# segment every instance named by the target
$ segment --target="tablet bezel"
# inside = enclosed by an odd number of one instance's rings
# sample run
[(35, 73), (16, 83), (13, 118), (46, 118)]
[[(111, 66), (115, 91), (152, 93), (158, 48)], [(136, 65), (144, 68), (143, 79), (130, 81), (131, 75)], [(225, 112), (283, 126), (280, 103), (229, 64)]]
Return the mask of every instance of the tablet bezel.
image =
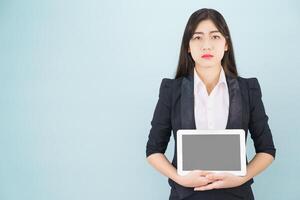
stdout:
[(237, 176), (245, 176), (246, 174), (246, 150), (245, 131), (242, 129), (236, 129), (216, 130), (199, 130), (185, 129), (181, 129), (177, 131), (177, 173), (182, 176), (183, 176), (189, 173), (190, 171), (182, 169), (183, 165), (182, 160), (182, 136), (185, 135), (214, 135), (218, 134), (225, 135), (240, 135), (240, 152), (241, 170), (236, 171), (220, 170), (204, 170), (209, 172), (218, 173), (229, 173), (233, 174)]

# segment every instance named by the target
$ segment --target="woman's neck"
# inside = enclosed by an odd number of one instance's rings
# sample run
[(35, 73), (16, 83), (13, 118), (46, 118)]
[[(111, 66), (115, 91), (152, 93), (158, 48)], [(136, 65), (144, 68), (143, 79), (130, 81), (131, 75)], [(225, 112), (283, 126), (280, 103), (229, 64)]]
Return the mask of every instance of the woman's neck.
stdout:
[(201, 67), (196, 65), (195, 67), (197, 74), (201, 80), (202, 80), (206, 87), (208, 94), (210, 94), (210, 93), (216, 85), (218, 83), (220, 75), (221, 70), (221, 66), (211, 67)]

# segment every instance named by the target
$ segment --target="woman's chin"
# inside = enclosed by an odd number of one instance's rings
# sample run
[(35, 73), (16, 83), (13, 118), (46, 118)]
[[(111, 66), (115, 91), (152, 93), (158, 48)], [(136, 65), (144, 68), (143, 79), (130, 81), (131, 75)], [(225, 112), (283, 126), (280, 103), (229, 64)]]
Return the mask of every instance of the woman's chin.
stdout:
[(210, 63), (211, 64), (205, 63), (206, 64), (202, 63), (198, 65), (200, 68), (207, 69), (216, 67), (218, 65), (214, 64)]

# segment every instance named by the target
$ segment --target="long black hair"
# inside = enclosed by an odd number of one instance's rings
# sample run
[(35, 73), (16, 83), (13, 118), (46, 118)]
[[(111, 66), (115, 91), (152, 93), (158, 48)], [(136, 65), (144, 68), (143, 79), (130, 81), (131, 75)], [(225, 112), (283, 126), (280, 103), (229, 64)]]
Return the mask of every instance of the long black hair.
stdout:
[(221, 61), (222, 66), (226, 75), (229, 75), (235, 77), (239, 76), (238, 75), (234, 55), (233, 47), (229, 29), (223, 16), (217, 11), (213, 9), (204, 8), (194, 12), (190, 17), (185, 28), (182, 40), (179, 58), (179, 60), (175, 77), (176, 79), (186, 75), (193, 74), (195, 63), (191, 55), (188, 51), (189, 46), (189, 42), (192, 37), (197, 26), (201, 21), (208, 19), (212, 21), (220, 33), (224, 36), (228, 46), (228, 50), (225, 52), (223, 57)]

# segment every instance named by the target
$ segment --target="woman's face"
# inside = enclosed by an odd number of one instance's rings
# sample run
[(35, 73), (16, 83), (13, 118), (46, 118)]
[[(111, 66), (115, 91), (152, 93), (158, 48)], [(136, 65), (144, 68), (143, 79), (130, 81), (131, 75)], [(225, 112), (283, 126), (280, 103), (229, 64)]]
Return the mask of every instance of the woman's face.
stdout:
[(223, 57), (224, 53), (228, 48), (224, 37), (218, 30), (214, 24), (211, 20), (202, 20), (198, 25), (189, 43), (189, 47), (188, 51), (190, 52), (196, 66), (202, 67), (206, 68), (211, 67), (221, 66), (221, 61)]

